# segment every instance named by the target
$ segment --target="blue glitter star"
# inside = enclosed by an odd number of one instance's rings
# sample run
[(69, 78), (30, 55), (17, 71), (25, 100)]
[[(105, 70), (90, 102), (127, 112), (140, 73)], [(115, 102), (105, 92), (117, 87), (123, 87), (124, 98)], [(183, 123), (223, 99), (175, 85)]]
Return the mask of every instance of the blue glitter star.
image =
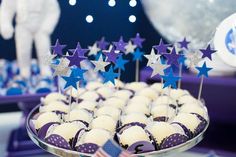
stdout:
[(206, 62), (203, 62), (205, 63), (201, 66), (203, 67), (196, 67), (196, 68), (199, 72), (197, 76), (199, 77), (202, 76), (208, 77), (208, 72), (214, 68), (209, 68), (206, 66)]
[(186, 58), (187, 59), (184, 55), (180, 55), (178, 59), (178, 63), (184, 65), (185, 63)]
[(164, 79), (165, 83), (164, 81), (164, 87), (163, 88), (169, 87), (169, 86), (175, 89), (177, 88), (176, 83), (181, 77), (177, 77), (173, 75), (173, 71), (172, 68), (171, 68), (168, 75), (160, 76)]
[(114, 73), (113, 68), (113, 66), (111, 65), (108, 71), (109, 72), (103, 72), (102, 74), (104, 78), (104, 83), (109, 82), (109, 81), (115, 85), (115, 79), (118, 78), (119, 74), (118, 73)]
[(77, 68), (73, 68), (71, 69), (72, 73), (73, 76), (78, 78), (82, 80), (86, 80), (84, 78), (84, 73), (88, 71), (88, 70), (83, 69), (76, 67)]
[(114, 69), (120, 69), (124, 71), (125, 71), (125, 66), (124, 65), (128, 63), (128, 60), (123, 59), (122, 55), (119, 55), (119, 56), (116, 60)]
[(62, 76), (62, 77), (66, 82), (66, 86), (65, 84), (64, 89), (69, 88), (67, 87), (72, 87), (76, 89), (77, 89), (77, 82), (81, 81), (80, 80), (79, 78), (73, 76), (71, 72), (71, 75), (69, 77), (65, 76)]
[(138, 47), (133, 54), (132, 52), (133, 56), (133, 61), (140, 60), (138, 61), (142, 61), (142, 58), (144, 54), (143, 51), (142, 53)]

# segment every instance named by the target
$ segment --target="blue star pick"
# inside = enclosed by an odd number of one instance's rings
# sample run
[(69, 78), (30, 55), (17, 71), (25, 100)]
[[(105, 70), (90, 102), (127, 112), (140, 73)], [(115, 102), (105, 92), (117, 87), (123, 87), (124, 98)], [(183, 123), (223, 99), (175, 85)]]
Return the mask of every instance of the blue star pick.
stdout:
[(114, 73), (113, 68), (112, 64), (107, 72), (103, 72), (102, 74), (104, 78), (104, 83), (109, 82), (109, 81), (115, 85), (115, 78), (118, 78), (119, 74), (118, 73)]
[(76, 67), (71, 69), (72, 73), (73, 76), (78, 78), (82, 80), (86, 80), (84, 78), (84, 73), (88, 71), (88, 70), (81, 69), (81, 68)]
[(202, 76), (208, 77), (208, 72), (214, 68), (209, 68), (206, 66), (206, 62), (203, 62), (205, 63), (201, 66), (203, 67), (196, 67), (196, 68), (199, 72), (197, 76), (199, 77)]
[(125, 66), (124, 65), (128, 63), (128, 60), (123, 59), (122, 55), (118, 55), (120, 56), (116, 59), (116, 61), (114, 69), (120, 69), (124, 71), (125, 71)]
[(138, 47), (133, 54), (132, 52), (133, 56), (133, 61), (140, 60), (138, 61), (142, 61), (142, 58), (144, 54), (143, 51), (142, 53)]
[(164, 79), (165, 83), (164, 81), (164, 87), (163, 88), (169, 87), (169, 86), (175, 89), (177, 88), (176, 83), (181, 77), (177, 77), (173, 75), (173, 71), (172, 68), (171, 68), (168, 75), (160, 76)]
[(179, 64), (180, 64), (184, 65), (185, 63), (186, 58), (187, 59), (184, 55), (180, 55), (178, 59)]
[(78, 81), (79, 83), (80, 79), (73, 76), (71, 72), (71, 75), (69, 77), (65, 76), (62, 76), (62, 77), (66, 82), (66, 86), (65, 84), (64, 89), (69, 88), (67, 87), (72, 87), (76, 89), (77, 89), (77, 83)]

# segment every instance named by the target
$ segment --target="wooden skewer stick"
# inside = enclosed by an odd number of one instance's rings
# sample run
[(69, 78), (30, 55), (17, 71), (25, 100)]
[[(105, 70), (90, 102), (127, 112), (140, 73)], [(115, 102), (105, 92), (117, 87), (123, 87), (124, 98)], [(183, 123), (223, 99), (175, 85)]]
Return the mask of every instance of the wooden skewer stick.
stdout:
[[(182, 64), (179, 64), (179, 76), (181, 79), (182, 76)], [(181, 87), (181, 80), (180, 78), (178, 81), (178, 89), (182, 88)]]
[(139, 80), (139, 60), (136, 60), (136, 64), (135, 75), (135, 81), (138, 82)]
[(202, 90), (203, 84), (204, 76), (201, 76), (201, 80), (199, 90), (198, 96), (198, 100), (202, 99), (201, 98)]

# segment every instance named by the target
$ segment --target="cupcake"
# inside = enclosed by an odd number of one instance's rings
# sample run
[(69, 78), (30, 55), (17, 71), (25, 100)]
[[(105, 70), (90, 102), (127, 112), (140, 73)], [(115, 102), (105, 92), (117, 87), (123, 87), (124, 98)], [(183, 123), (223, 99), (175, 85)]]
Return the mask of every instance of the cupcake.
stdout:
[(94, 129), (104, 129), (112, 133), (114, 133), (116, 129), (117, 123), (118, 122), (111, 117), (111, 116), (106, 115), (103, 115), (99, 116), (94, 119), (93, 120), (91, 124), (91, 128)]
[(171, 89), (170, 93), (170, 97), (175, 100), (177, 100), (181, 97), (186, 95), (190, 95), (188, 91), (187, 90), (179, 89)]
[(154, 100), (158, 97), (158, 93), (153, 89), (148, 87), (143, 89), (139, 91), (138, 91), (136, 95), (139, 95), (144, 96), (148, 98), (153, 101)]
[(183, 143), (187, 141), (188, 138), (184, 135), (177, 132), (173, 126), (166, 122), (153, 122), (153, 123), (149, 125), (146, 129), (152, 134), (156, 142), (158, 150), (159, 149), (163, 149), (175, 146)]
[(118, 91), (117, 91), (111, 96), (116, 97), (117, 97), (126, 101), (131, 98), (131, 96), (134, 94), (130, 91), (128, 90), (120, 90)]
[(82, 123), (76, 123), (72, 122), (74, 123), (64, 123), (56, 127), (51, 134), (46, 136), (45, 141), (48, 143), (56, 146), (61, 148), (70, 149), (70, 150), (73, 149), (77, 140), (77, 137), (82, 129), (84, 129), (87, 127)]
[(107, 115), (111, 116), (113, 119), (118, 120), (120, 118), (121, 110), (118, 108), (111, 106), (106, 105), (101, 107), (96, 111), (96, 116)]
[(45, 98), (41, 98), (41, 102), (45, 105), (47, 105), (52, 102), (57, 101), (66, 101), (67, 100), (66, 96), (63, 95), (59, 93), (52, 93), (48, 94)]
[(81, 101), (79, 104), (75, 104), (74, 107), (76, 109), (85, 109), (92, 112), (94, 111), (97, 104), (97, 102), (86, 100)]
[(163, 96), (158, 97), (155, 101), (154, 100), (152, 104), (153, 106), (162, 105), (168, 105), (174, 108), (176, 108), (177, 104), (176, 105), (176, 101), (175, 101), (171, 98), (168, 96), (165, 95)]
[(99, 88), (95, 91), (103, 97), (103, 98), (107, 98), (111, 96), (113, 94), (114, 90), (114, 89), (107, 87), (101, 87)]
[(84, 109), (75, 109), (71, 111), (70, 114), (65, 115), (65, 120), (68, 121), (72, 122), (75, 121), (80, 121), (86, 124), (86, 126), (88, 126), (92, 120), (93, 118), (91, 113)]
[(76, 146), (77, 147), (75, 147), (78, 152), (85, 153), (94, 154), (97, 150), (97, 149), (105, 144), (107, 140), (112, 139), (114, 139), (113, 138), (110, 132), (106, 130), (102, 129), (92, 129), (89, 131), (84, 133), (80, 139), (78, 139)]
[(176, 113), (176, 110), (171, 107), (168, 105), (155, 105), (157, 106), (153, 106), (151, 109), (151, 114), (153, 118), (154, 121), (167, 121), (175, 117)]
[(139, 123), (143, 125), (141, 126), (146, 126), (148, 122), (148, 118), (144, 115), (146, 114), (138, 113), (131, 113), (127, 115), (123, 115), (121, 118), (121, 122), (122, 126), (132, 123)]
[(109, 82), (105, 83), (104, 85), (110, 88), (113, 88), (115, 87), (118, 88), (116, 87), (120, 88), (124, 88), (124, 86), (125, 86), (123, 82), (117, 79), (115, 79), (115, 86), (113, 83)]
[(185, 113), (179, 113), (173, 120), (172, 124), (176, 124), (180, 126), (188, 137), (188, 138), (192, 138), (197, 135), (202, 131), (203, 131), (207, 124), (206, 120), (205, 120), (201, 117), (195, 114)]
[(91, 101), (98, 101), (100, 97), (99, 96), (95, 91), (88, 91), (84, 92), (81, 96), (80, 94), (79, 99)]
[(104, 86), (103, 85), (101, 82), (89, 82), (86, 86), (87, 91), (88, 90), (92, 90), (91, 91)]
[(147, 85), (145, 82), (131, 82), (133, 83), (129, 83), (125, 85), (125, 88), (136, 92), (148, 86)]
[(155, 90), (155, 91), (159, 93), (159, 95), (162, 95), (168, 93), (168, 89), (166, 88), (163, 89), (163, 84), (159, 83), (155, 83), (151, 85), (150, 88)]
[(73, 88), (72, 89), (72, 94), (70, 89), (66, 90), (66, 95), (69, 95), (67, 96), (72, 95), (73, 98), (77, 98), (78, 97), (85, 92), (86, 92), (86, 89), (82, 88), (78, 88), (77, 90)]
[(117, 135), (118, 137), (119, 142), (122, 147), (126, 149), (132, 153), (143, 153), (153, 151), (155, 150), (155, 148), (152, 143), (151, 140), (152, 140), (150, 136), (142, 127), (138, 126), (130, 126), (130, 127), (124, 130)]
[(147, 105), (145, 106), (149, 106), (151, 102), (152, 101), (148, 98), (144, 96), (137, 95), (133, 97), (129, 100), (129, 103), (141, 103)]
[(198, 104), (186, 104), (182, 106), (179, 110), (180, 113), (195, 113), (205, 118), (207, 117), (206, 112), (207, 112), (203, 106)]
[(150, 115), (150, 111), (148, 106), (146, 104), (142, 103), (137, 103), (138, 102), (134, 103), (130, 103), (125, 107), (124, 112), (125, 114), (136, 113), (142, 113), (148, 116)]
[(49, 112), (53, 111), (61, 113), (68, 113), (69, 111), (69, 105), (68, 105), (61, 101), (53, 101), (48, 104), (49, 105), (44, 106), (40, 106), (40, 112)]
[(181, 106), (185, 104), (190, 104), (194, 103), (194, 104), (198, 103), (198, 100), (193, 97), (194, 96), (189, 95), (185, 95), (181, 97), (177, 100), (179, 106)]
[(109, 98), (102, 102), (103, 105), (106, 106), (111, 106), (121, 109), (125, 106), (126, 102), (120, 98), (116, 97), (112, 97), (110, 98)]

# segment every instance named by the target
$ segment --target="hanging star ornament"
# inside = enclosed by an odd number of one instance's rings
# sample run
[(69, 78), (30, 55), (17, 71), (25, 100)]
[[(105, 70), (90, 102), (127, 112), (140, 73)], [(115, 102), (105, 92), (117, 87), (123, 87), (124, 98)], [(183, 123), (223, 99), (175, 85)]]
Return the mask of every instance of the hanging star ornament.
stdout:
[(61, 58), (59, 64), (57, 65), (53, 64), (51, 65), (52, 69), (54, 69), (53, 77), (58, 76), (68, 76), (68, 74), (70, 70), (69, 66), (68, 68), (69, 64), (69, 60), (65, 58)]
[(105, 37), (102, 37), (100, 41), (97, 41), (97, 43), (98, 47), (102, 50), (105, 50), (109, 44), (109, 43), (105, 41)]
[(177, 67), (178, 67), (179, 63), (178, 65), (178, 60), (179, 56), (176, 52), (176, 50), (174, 46), (170, 54), (166, 54), (164, 55), (167, 59), (167, 64), (174, 65)]
[(118, 55), (120, 56), (116, 59), (116, 61), (114, 69), (120, 69), (124, 71), (125, 71), (125, 64), (129, 63), (128, 62), (128, 60), (123, 59), (122, 55)]
[(63, 56), (63, 49), (67, 46), (65, 45), (61, 45), (59, 41), (59, 39), (57, 39), (55, 44), (56, 45), (52, 46), (51, 47), (53, 51), (53, 54), (60, 55), (58, 56)]
[(126, 55), (130, 53), (133, 53), (134, 52), (136, 47), (137, 47), (137, 45), (133, 45), (131, 41), (129, 41), (127, 45), (125, 47), (125, 51), (124, 51)]
[(167, 53), (167, 50), (170, 45), (171, 44), (164, 44), (163, 40), (161, 38), (159, 44), (160, 45), (154, 45), (153, 48), (156, 49), (159, 54), (163, 54)]
[(114, 46), (113, 46), (111, 50), (110, 51), (110, 52), (103, 53), (106, 55), (108, 63), (109, 62), (115, 63), (117, 58), (119, 55), (119, 53), (116, 53)]
[(200, 49), (200, 50), (202, 53), (203, 54), (202, 57), (203, 58), (207, 57), (208, 58), (211, 60), (212, 60), (212, 56), (211, 55), (217, 51), (213, 49), (212, 50), (210, 45), (209, 43), (206, 49)]
[(175, 89), (177, 88), (176, 83), (181, 77), (178, 77), (173, 75), (173, 71), (172, 68), (171, 68), (168, 75), (160, 76), (163, 78), (164, 82), (164, 87), (162, 88), (171, 87)]
[(125, 43), (122, 36), (121, 36), (118, 42), (113, 42), (114, 46), (116, 47), (116, 51), (117, 50), (124, 52), (126, 51), (125, 46), (126, 48), (127, 43)]
[(153, 77), (157, 75), (157, 74), (162, 75), (166, 74), (164, 72), (165, 68), (166, 70), (169, 66), (170, 65), (162, 64), (161, 59), (159, 59), (154, 63), (149, 66), (152, 68), (152, 72), (151, 77)]
[(78, 42), (76, 47), (77, 48), (68, 50), (73, 53), (73, 54), (78, 53), (78, 56), (83, 57), (85, 57), (85, 53), (89, 52), (88, 51), (88, 49), (82, 49), (80, 43)]
[(199, 72), (197, 76), (199, 77), (202, 76), (208, 77), (208, 72), (214, 68), (210, 68), (206, 66), (206, 62), (203, 62), (205, 63), (201, 66), (203, 67), (196, 67), (196, 68)]
[(77, 89), (78, 85), (77, 87), (77, 83), (81, 80), (78, 78), (73, 76), (73, 75), (72, 73), (69, 77), (65, 76), (62, 76), (62, 80), (63, 78), (66, 82), (65, 87), (64, 85), (64, 89), (66, 89), (70, 87), (74, 87), (72, 88)]
[(152, 47), (151, 53), (148, 55), (144, 55), (144, 56), (148, 61), (146, 66), (149, 66), (157, 61), (160, 56), (159, 54), (155, 54), (155, 52), (153, 48)]
[(178, 42), (180, 46), (180, 48), (183, 48), (188, 49), (188, 45), (192, 42), (186, 40), (186, 37), (184, 37), (184, 39), (182, 41)]
[(97, 45), (97, 43), (94, 43), (93, 46), (88, 46), (89, 50), (89, 51), (88, 55), (91, 56), (91, 55), (95, 55), (101, 50)]
[(105, 67), (110, 64), (109, 62), (105, 62), (104, 63), (103, 58), (101, 54), (98, 60), (99, 61), (91, 61), (93, 65), (94, 63), (95, 68), (94, 69), (95, 72), (102, 71), (100, 72), (105, 72)]
[(135, 38), (131, 38), (131, 39), (134, 44), (135, 45), (140, 48), (142, 48), (142, 43), (146, 40), (143, 38), (141, 38), (139, 33), (137, 33)]
[(113, 83), (115, 86), (115, 79), (119, 77), (119, 74), (118, 73), (114, 73), (113, 66), (111, 65), (108, 71), (103, 73), (102, 74), (104, 78), (104, 83), (109, 82)]
[(137, 48), (133, 54), (132, 52), (133, 57), (133, 61), (139, 60), (137, 61), (142, 61), (142, 58), (144, 54), (144, 52), (141, 52), (139, 48)]

